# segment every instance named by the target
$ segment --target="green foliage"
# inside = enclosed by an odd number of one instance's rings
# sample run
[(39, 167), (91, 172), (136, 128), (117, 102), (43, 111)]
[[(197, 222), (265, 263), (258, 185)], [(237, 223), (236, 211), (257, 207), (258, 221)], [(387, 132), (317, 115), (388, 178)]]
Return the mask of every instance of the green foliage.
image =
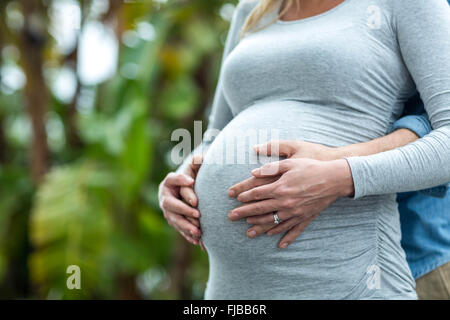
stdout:
[(39, 285), (42, 293), (47, 294), (52, 290), (52, 298), (58, 295), (62, 297), (76, 295), (78, 291), (70, 291), (66, 289), (66, 268), (70, 265), (77, 265), (83, 270), (82, 285), (83, 289), (78, 292), (83, 295), (87, 295), (96, 288), (101, 288), (103, 283), (109, 283), (102, 275), (109, 275), (102, 271), (104, 264), (108, 238), (111, 232), (111, 221), (108, 216), (109, 210), (105, 192), (113, 179), (109, 172), (101, 170), (91, 163), (86, 163), (55, 169), (51, 172), (37, 194), (36, 202), (31, 220), (31, 240), (36, 250), (30, 258), (30, 269), (33, 282)]
[[(172, 288), (178, 286), (171, 281), (171, 274), (175, 263), (174, 256), (179, 251), (176, 233), (167, 225), (158, 206), (157, 193), (158, 183), (174, 167), (167, 161), (171, 146), (170, 135), (173, 129), (183, 127), (192, 130), (192, 120), (202, 116), (214, 91), (223, 43), (228, 25), (218, 14), (226, 0), (169, 1), (165, 4), (149, 1), (123, 4), (107, 19), (108, 12), (96, 18), (101, 24), (121, 26), (117, 33), (118, 41), (126, 31), (135, 29), (139, 22), (151, 23), (156, 35), (152, 40), (139, 38), (133, 46), (120, 45), (119, 64), (115, 76), (97, 86), (80, 86), (74, 101), (63, 102), (50, 91), (47, 120), (50, 146), (50, 168), (40, 185), (33, 184), (30, 174), (29, 150), (34, 134), (27, 112), (24, 88), (12, 93), (0, 90), (0, 297), (22, 297), (58, 299), (102, 298), (201, 298), (207, 276), (207, 256), (198, 249), (192, 250), (192, 262), (182, 279), (185, 295)], [(47, 41), (42, 68), (74, 66), (74, 55), (58, 51), (55, 41)], [(5, 46), (20, 48), (21, 33), (0, 20), (0, 49)], [(70, 264), (81, 267), (82, 290), (67, 290), (67, 268)], [(84, 108), (80, 97), (86, 90), (94, 97), (91, 107)], [(91, 1), (81, 1), (86, 24)], [(50, 30), (51, 15), (46, 13), (45, 27)], [(24, 1), (10, 0), (16, 11)], [(72, 129), (80, 141), (74, 143), (69, 137)], [(7, 12), (6, 2), (1, 2), (0, 14)], [(77, 106), (73, 120), (69, 111), (72, 105)], [(53, 1), (44, 1), (43, 9), (48, 10)], [(50, 141), (58, 141), (57, 149)], [(10, 62), (0, 60), (0, 66)], [(28, 52), (20, 52), (22, 58)]]

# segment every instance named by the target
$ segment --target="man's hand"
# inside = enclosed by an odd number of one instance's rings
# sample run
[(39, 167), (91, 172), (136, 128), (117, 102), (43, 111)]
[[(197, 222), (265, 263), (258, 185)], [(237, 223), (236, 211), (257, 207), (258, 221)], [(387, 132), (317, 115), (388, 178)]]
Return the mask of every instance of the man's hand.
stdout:
[[(269, 156), (275, 155), (287, 158), (306, 158), (310, 159), (328, 161), (340, 159), (341, 156), (338, 148), (333, 148), (322, 145), (296, 140), (281, 140), (279, 141), (271, 141), (265, 144), (258, 145), (254, 146), (254, 150), (258, 155)], [(229, 188), (228, 193), (230, 197), (237, 197), (239, 194), (257, 187), (271, 183), (279, 179), (280, 175), (275, 175), (271, 176), (261, 178), (252, 177), (237, 184)]]
[[(338, 148), (333, 148), (318, 144), (306, 142), (298, 140), (283, 140), (281, 141), (271, 141), (266, 144), (258, 145), (254, 147), (255, 152), (260, 155), (277, 155), (288, 158), (307, 158), (319, 160), (330, 160), (339, 159), (341, 155)], [(329, 199), (325, 199), (321, 202), (304, 209), (309, 211), (304, 216), (291, 218), (284, 221), (278, 225), (274, 225), (273, 220), (273, 212), (271, 222), (266, 224), (258, 224), (251, 227), (247, 230), (248, 237), (253, 238), (257, 237), (265, 233), (272, 235), (287, 232), (280, 242), (280, 247), (285, 248), (296, 239), (316, 216), (331, 205), (335, 201), (334, 197)], [(235, 185), (229, 189), (229, 193), (230, 197), (234, 197), (251, 189), (277, 181), (281, 176), (274, 176), (261, 178), (252, 177)]]
[(311, 143), (299, 140), (281, 140), (279, 141), (271, 141), (265, 144), (258, 145), (254, 146), (255, 152), (260, 155), (276, 155), (288, 158), (306, 158), (325, 161), (340, 159), (341, 155), (340, 148), (335, 148), (329, 147), (319, 144)]
[(200, 245), (204, 248), (200, 239), (201, 235), (200, 225), (199, 221), (200, 213), (196, 208), (198, 200), (193, 189), (194, 182), (202, 162), (202, 156), (195, 156), (192, 161), (183, 174), (169, 173), (168, 175), (159, 186), (159, 196), (160, 206), (168, 223), (176, 229), (186, 240), (195, 245)]
[[(353, 182), (350, 169), (346, 160), (321, 161), (299, 158), (301, 159), (289, 159), (270, 163), (252, 172), (254, 177), (230, 188), (229, 192), (230, 196), (237, 196), (237, 200), (247, 203), (229, 212), (229, 218), (234, 221), (246, 218), (248, 223), (255, 225), (248, 230), (248, 235), (252, 237), (267, 231), (270, 224), (273, 228), (273, 212), (277, 212), (279, 217), (283, 222), (269, 232), (273, 234), (291, 230), (280, 243), (280, 247), (284, 248), (297, 237), (316, 216), (336, 201), (339, 197), (351, 195), (353, 191)], [(241, 193), (242, 185), (260, 185)], [(261, 183), (259, 179), (265, 179), (265, 183)]]
[[(399, 129), (386, 136), (366, 142), (344, 146), (337, 148), (333, 148), (317, 144), (294, 140), (288, 141), (273, 141), (266, 144), (255, 146), (255, 151), (261, 155), (277, 155), (285, 157), (289, 159), (302, 158), (308, 158), (317, 160), (328, 161), (343, 159), (347, 157), (370, 155), (394, 149), (405, 145), (418, 139), (418, 136), (413, 132), (407, 129)], [(290, 244), (297, 237), (317, 215), (328, 207), (337, 199), (334, 195), (330, 197), (326, 197), (314, 204), (304, 205), (305, 209), (302, 209), (309, 212), (303, 216), (295, 217), (285, 220), (278, 225), (274, 225), (273, 220), (273, 213), (270, 214), (270, 222), (266, 224), (257, 224), (248, 229), (247, 234), (250, 237), (255, 237), (267, 232), (268, 235), (289, 231), (281, 241), (281, 248), (284, 243)], [(274, 183), (280, 179), (280, 175), (266, 175), (260, 174), (252, 177), (235, 185), (229, 189), (229, 193), (230, 197), (237, 197), (242, 194), (255, 188)], [(260, 200), (253, 205), (264, 207), (268, 203)], [(350, 185), (350, 179), (346, 182)], [(267, 215), (267, 221), (269, 221), (269, 215)]]

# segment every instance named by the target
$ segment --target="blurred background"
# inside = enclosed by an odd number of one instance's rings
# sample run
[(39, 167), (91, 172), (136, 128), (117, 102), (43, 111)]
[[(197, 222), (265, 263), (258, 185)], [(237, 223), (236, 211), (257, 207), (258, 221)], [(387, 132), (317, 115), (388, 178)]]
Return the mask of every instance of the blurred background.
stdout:
[[(158, 206), (157, 193), (158, 184), (174, 167), (170, 160), (170, 150), (177, 143), (170, 140), (171, 132), (177, 128), (193, 129), (193, 121), (204, 119), (214, 93), (227, 29), (237, 1), (224, 0), (0, 0), (0, 298), (41, 299), (181, 299), (202, 298), (208, 274), (207, 255), (178, 236), (166, 223)], [(66, 285), (68, 265), (78, 265), (81, 270), (81, 290), (69, 290)]]

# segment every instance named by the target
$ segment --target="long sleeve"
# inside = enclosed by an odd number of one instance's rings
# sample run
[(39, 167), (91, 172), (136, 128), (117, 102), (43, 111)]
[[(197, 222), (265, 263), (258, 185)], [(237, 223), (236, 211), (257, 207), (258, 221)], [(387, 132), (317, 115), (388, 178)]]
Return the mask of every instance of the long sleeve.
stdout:
[[(415, 133), (418, 137), (422, 138), (431, 132), (432, 130), (431, 124), (428, 117), (426, 113), (419, 114), (409, 114), (405, 115), (395, 122), (391, 131), (394, 131), (400, 129), (407, 129)], [(443, 197), (447, 194), (448, 186), (446, 185), (441, 185), (439, 186), (419, 191), (422, 193), (431, 196), (439, 197)], [(423, 104), (421, 103), (422, 109), (423, 111)]]
[(233, 118), (233, 115), (229, 105), (224, 95), (222, 87), (222, 77), (224, 61), (236, 46), (239, 42), (242, 28), (248, 15), (254, 6), (253, 2), (241, 1), (238, 5), (234, 12), (231, 22), (224, 48), (224, 52), (222, 58), (218, 84), (217, 84), (214, 97), (210, 115), (209, 114), (208, 126), (201, 144), (195, 148), (192, 152), (183, 162), (176, 172), (183, 172), (186, 166), (192, 161), (192, 157), (197, 154), (202, 154), (206, 151), (208, 147), (213, 141), (218, 131), (222, 130)]
[(417, 87), (434, 130), (424, 137), (402, 148), (370, 156), (346, 158), (351, 169), (355, 187), (355, 198), (372, 195), (414, 191), (448, 183), (450, 179), (450, 9), (446, 0), (404, 0), (391, 2), (393, 13), (393, 27), (403, 59)]

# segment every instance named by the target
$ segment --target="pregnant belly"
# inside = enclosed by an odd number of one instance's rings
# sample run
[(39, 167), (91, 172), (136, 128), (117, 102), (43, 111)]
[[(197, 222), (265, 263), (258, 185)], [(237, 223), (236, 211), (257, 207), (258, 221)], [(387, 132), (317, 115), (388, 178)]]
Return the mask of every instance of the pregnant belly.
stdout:
[(229, 198), (227, 194), (228, 188), (237, 183), (251, 177), (251, 171), (265, 163), (280, 159), (269, 157), (257, 157), (251, 146), (273, 140), (302, 140), (330, 145), (347, 144), (339, 135), (338, 130), (330, 130), (331, 122), (313, 106), (299, 103), (294, 101), (277, 101), (254, 105), (238, 114), (222, 131), (210, 146), (198, 175), (195, 187), (199, 200), (199, 209), (202, 214), (201, 223), (204, 235), (203, 239), (206, 246), (217, 252), (224, 250), (229, 254), (233, 252), (248, 254), (253, 254), (256, 250), (258, 254), (270, 247), (276, 247), (278, 238), (265, 236), (254, 239), (246, 238), (246, 231), (249, 226), (245, 221), (231, 222), (228, 218), (229, 211), (242, 204), (236, 200)]
[[(334, 125), (310, 107), (301, 108), (297, 103), (290, 101), (283, 102), (258, 104), (245, 110), (235, 117), (216, 138), (209, 148), (196, 180), (195, 189), (198, 196), (204, 242), (210, 258), (209, 298), (226, 298), (218, 292), (227, 292), (237, 298), (278, 298), (274, 295), (279, 289), (280, 297), (291, 289), (292, 298), (308, 298), (301, 295), (305, 292), (314, 292), (315, 288), (322, 285), (324, 290), (320, 292), (322, 298), (331, 297), (336, 298), (336, 289), (344, 296), (348, 294), (357, 284), (362, 282), (367, 268), (374, 260), (376, 253), (376, 216), (374, 212), (382, 211), (391, 213), (396, 210), (394, 199), (385, 200), (376, 198), (360, 201), (345, 199), (340, 200), (316, 218), (295, 242), (286, 250), (282, 250), (277, 247), (282, 235), (270, 236), (264, 235), (253, 240), (246, 236), (246, 230), (251, 226), (244, 220), (232, 223), (228, 218), (229, 211), (242, 204), (236, 200), (229, 198), (227, 194), (228, 188), (237, 183), (251, 177), (251, 170), (267, 162), (279, 160), (277, 158), (257, 157), (253, 150), (252, 145), (266, 142), (272, 139), (281, 139), (285, 140), (298, 139), (335, 146), (351, 143), (351, 138), (343, 136), (336, 130), (329, 130)], [(259, 291), (262, 296), (248, 295), (235, 289), (241, 285), (256, 282), (260, 283)], [(281, 282), (276, 282), (277, 290), (271, 281), (281, 277), (285, 280)]]
[(287, 132), (282, 128), (283, 124), (280, 117), (276, 117), (272, 108), (267, 109), (256, 106), (244, 111), (234, 118), (216, 138), (209, 148), (197, 177), (195, 186), (199, 201), (199, 209), (202, 214), (201, 221), (204, 243), (210, 253), (224, 250), (228, 256), (231, 252), (248, 254), (259, 248), (264, 247), (261, 242), (275, 241), (264, 237), (252, 240), (246, 237), (246, 231), (249, 226), (245, 221), (231, 222), (228, 218), (228, 212), (241, 204), (237, 200), (229, 198), (227, 192), (229, 187), (250, 177), (252, 170), (268, 162), (281, 160), (277, 157), (258, 156), (251, 147), (257, 144), (264, 143), (272, 139), (287, 139)]
[(237, 250), (246, 254), (252, 254), (257, 248), (259, 252), (269, 246), (276, 247), (277, 237), (262, 237), (250, 240), (246, 235), (246, 231), (249, 226), (245, 221), (231, 222), (228, 218), (229, 211), (241, 205), (237, 200), (229, 198), (227, 194), (228, 188), (237, 183), (251, 177), (251, 171), (265, 163), (279, 160), (278, 158), (257, 156), (251, 146), (264, 143), (270, 140), (302, 140), (330, 145), (337, 145), (346, 144), (346, 140), (339, 136), (337, 130), (330, 130), (331, 123), (312, 106), (292, 101), (278, 101), (258, 104), (246, 109), (235, 117), (216, 138), (208, 150), (198, 175), (195, 187), (199, 200), (199, 209), (202, 214), (201, 221), (204, 244), (215, 251), (226, 250), (227, 252)]

